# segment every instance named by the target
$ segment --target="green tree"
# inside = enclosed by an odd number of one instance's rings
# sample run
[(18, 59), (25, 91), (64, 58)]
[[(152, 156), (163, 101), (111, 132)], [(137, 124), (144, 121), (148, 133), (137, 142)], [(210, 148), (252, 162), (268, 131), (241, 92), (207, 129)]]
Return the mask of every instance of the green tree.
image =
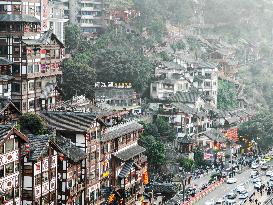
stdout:
[(109, 9), (112, 10), (124, 10), (128, 9), (133, 8), (134, 4), (132, 0), (111, 0), (110, 3)]
[(158, 138), (160, 136), (158, 130), (157, 126), (153, 123), (147, 123), (149, 124), (144, 124), (144, 135), (151, 135), (155, 137), (156, 138)]
[(221, 80), (219, 80), (218, 83), (218, 94), (217, 98), (218, 108), (221, 109), (233, 109), (237, 107), (238, 107), (237, 95), (235, 86), (233, 83)]
[(172, 127), (168, 121), (168, 120), (163, 117), (158, 117), (155, 121), (155, 125), (157, 126), (158, 130), (159, 133), (161, 137), (167, 137), (169, 141), (173, 141), (175, 137), (175, 131), (173, 127)]
[(77, 50), (79, 45), (81, 41), (80, 42), (81, 34), (80, 27), (76, 25), (72, 25), (72, 24), (65, 27), (65, 44), (66, 48), (70, 53), (75, 51)]
[(140, 137), (139, 144), (145, 148), (146, 148), (146, 157), (147, 155), (149, 165), (154, 168), (157, 168), (165, 163), (166, 159), (166, 151), (164, 145), (153, 136), (149, 135), (146, 136), (144, 135)]
[(34, 113), (24, 113), (19, 119), (19, 125), (20, 129), (23, 133), (30, 134), (40, 135), (41, 134), (45, 134), (47, 130), (46, 127), (46, 125), (43, 119), (38, 115)]
[(178, 159), (178, 163), (179, 163), (182, 168), (183, 166), (184, 171), (188, 172), (192, 172), (194, 170), (195, 166), (195, 161), (191, 159), (183, 157), (182, 157)]
[(88, 65), (88, 59), (84, 60), (84, 55), (81, 60), (78, 60), (77, 57), (64, 60), (63, 63), (63, 76), (62, 81), (59, 82), (59, 86), (61, 87), (65, 94), (65, 99), (70, 99), (75, 95), (84, 95), (89, 98), (95, 97), (94, 96), (94, 85), (96, 77), (96, 73), (94, 69)]
[(204, 154), (203, 150), (202, 150), (199, 148), (197, 148), (194, 152), (194, 160), (196, 167), (200, 167), (205, 166), (207, 165), (206, 161), (204, 159)]

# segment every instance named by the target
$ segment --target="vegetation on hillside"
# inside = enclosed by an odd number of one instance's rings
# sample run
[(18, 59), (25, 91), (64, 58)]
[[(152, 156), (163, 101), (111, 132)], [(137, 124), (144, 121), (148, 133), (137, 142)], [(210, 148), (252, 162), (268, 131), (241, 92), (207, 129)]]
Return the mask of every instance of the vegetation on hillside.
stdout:
[(229, 110), (238, 107), (237, 95), (236, 88), (234, 84), (230, 82), (222, 80), (219, 80), (218, 83), (218, 93), (217, 100), (218, 108), (220, 109), (224, 109)]

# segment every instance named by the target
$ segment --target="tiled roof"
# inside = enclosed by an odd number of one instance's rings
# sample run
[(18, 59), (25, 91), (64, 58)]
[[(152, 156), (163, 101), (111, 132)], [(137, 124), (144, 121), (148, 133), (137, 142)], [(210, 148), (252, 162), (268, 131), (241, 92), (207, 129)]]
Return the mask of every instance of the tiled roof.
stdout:
[(37, 161), (40, 157), (45, 156), (47, 156), (47, 153), (51, 142), (57, 151), (62, 153), (68, 158), (74, 162), (78, 162), (86, 157), (85, 153), (79, 148), (74, 145), (71, 141), (63, 137), (59, 137), (54, 134), (48, 135), (31, 135), (33, 134), (29, 135), (28, 136), (30, 143), (30, 153), (29, 160), (32, 161)]
[(96, 116), (92, 113), (88, 113), (68, 112), (64, 112), (61, 111), (57, 112), (43, 112), (41, 113), (41, 117), (45, 119), (49, 126), (50, 126), (58, 130), (65, 130), (70, 131), (83, 132), (87, 131), (90, 127), (90, 124), (96, 120)]
[(146, 151), (147, 150), (143, 147), (139, 145), (134, 145), (126, 149), (115, 154), (116, 157), (123, 161), (126, 161), (133, 158), (134, 157)]
[(20, 137), (23, 141), (28, 142), (28, 138), (23, 134), (16, 129), (15, 130), (14, 126), (10, 124), (5, 124), (7, 125), (0, 125), (0, 143), (9, 133), (14, 134)]
[(122, 168), (119, 174), (118, 173), (118, 177), (123, 178), (125, 178), (128, 174), (129, 173), (131, 168), (133, 167), (134, 161), (129, 161), (125, 162), (125, 163)]
[(191, 114), (194, 115), (197, 111), (197, 110), (190, 107), (185, 104), (181, 103), (172, 103), (172, 105), (178, 109), (179, 109), (180, 112), (183, 112), (187, 114)]
[(177, 192), (176, 187), (175, 189), (174, 185), (170, 184), (156, 183), (157, 184), (153, 184), (149, 187), (153, 190), (154, 193), (168, 193), (173, 194)]
[(107, 141), (117, 138), (123, 135), (131, 133), (135, 131), (137, 131), (143, 128), (143, 126), (137, 122), (133, 121), (128, 121), (130, 122), (122, 123), (113, 127), (108, 128), (106, 132), (107, 133), (102, 134), (100, 138), (100, 141), (104, 142)]
[(172, 102), (176, 102), (191, 103), (195, 103), (200, 96), (201, 95), (197, 92), (177, 92), (175, 95), (170, 98), (171, 103)]
[(35, 17), (29, 15), (21, 14), (0, 14), (0, 22), (37, 22), (37, 23), (41, 21)]
[(78, 162), (86, 158), (86, 155), (84, 151), (79, 148), (74, 144), (70, 140), (63, 137), (53, 137), (55, 138), (51, 138), (50, 142), (51, 142), (55, 145), (59, 152), (63, 153), (65, 156), (74, 162)]
[(232, 124), (240, 122), (240, 118), (235, 116), (236, 117), (232, 117), (226, 118), (226, 121), (230, 124)]
[(210, 129), (212, 130), (209, 130), (203, 133), (203, 134), (209, 138), (214, 141), (221, 142), (225, 142), (226, 140), (226, 138), (225, 138), (223, 133), (215, 129)]
[(7, 59), (8, 58), (0, 57), (0, 65), (9, 65), (13, 64), (13, 62)]
[(11, 131), (12, 127), (11, 125), (0, 125), (0, 141), (2, 141), (10, 131)]
[(196, 75), (195, 77), (194, 75), (193, 81), (196, 82), (203, 82), (203, 81), (205, 78), (205, 76), (200, 75)]
[(193, 142), (193, 140), (190, 136), (186, 135), (183, 137), (176, 138), (178, 139), (176, 140), (180, 143), (188, 144), (192, 144)]
[(32, 161), (36, 161), (42, 156), (46, 156), (49, 146), (50, 135), (31, 135), (33, 134), (29, 135), (28, 136), (30, 144), (30, 153), (29, 160)]

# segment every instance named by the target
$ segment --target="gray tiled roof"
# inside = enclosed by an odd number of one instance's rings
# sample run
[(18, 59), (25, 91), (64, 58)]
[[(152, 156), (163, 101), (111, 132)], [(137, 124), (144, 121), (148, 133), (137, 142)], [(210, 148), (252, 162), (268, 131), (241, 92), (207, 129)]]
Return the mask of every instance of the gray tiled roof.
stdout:
[(70, 140), (63, 137), (53, 137), (55, 138), (51, 138), (51, 142), (59, 149), (58, 151), (64, 154), (66, 157), (74, 162), (78, 162), (86, 158), (86, 155), (84, 151), (79, 148), (74, 144)]
[(11, 80), (15, 78), (13, 76), (5, 75), (0, 75), (0, 81), (11, 81)]
[(2, 141), (10, 131), (11, 131), (12, 127), (11, 125), (0, 125), (0, 141)]
[(17, 110), (18, 113), (21, 113), (17, 108), (12, 102), (11, 100), (6, 97), (0, 97), (0, 113), (2, 113), (8, 106), (12, 106), (15, 110)]
[(60, 111), (56, 112), (43, 112), (41, 113), (41, 117), (45, 119), (49, 126), (50, 126), (58, 130), (65, 130), (70, 131), (83, 132), (87, 131), (90, 127), (90, 124), (96, 120), (96, 116), (92, 113), (85, 113), (69, 112), (65, 112)]
[(205, 135), (209, 138), (214, 141), (221, 142), (225, 142), (226, 140), (226, 139), (223, 133), (215, 129), (210, 129), (212, 130), (209, 130), (203, 133)]
[(113, 127), (107, 129), (107, 132), (101, 135), (100, 140), (101, 141), (103, 142), (111, 140), (119, 137), (123, 135), (131, 133), (135, 131), (137, 131), (143, 128), (143, 126), (137, 122), (133, 121), (129, 122), (125, 122), (127, 123), (117, 125)]
[(0, 57), (0, 65), (9, 65), (13, 64), (13, 62), (7, 59), (8, 58)]
[(53, 134), (49, 135), (34, 135), (30, 134), (28, 136), (30, 143), (30, 153), (29, 160), (32, 161), (37, 161), (40, 157), (45, 156), (47, 156), (47, 153), (51, 142), (55, 147), (57, 151), (62, 153), (68, 158), (74, 162), (78, 162), (86, 157), (85, 153), (79, 148), (74, 145), (71, 141), (63, 137), (58, 137)]
[(192, 138), (190, 136), (186, 135), (183, 137), (179, 137), (177, 140), (178, 142), (186, 144), (192, 144), (194, 142)]
[(41, 21), (35, 17), (29, 15), (21, 14), (0, 14), (0, 22), (35, 22), (39, 23)]
[(240, 118), (235, 116), (235, 117), (226, 118), (226, 121), (230, 124), (239, 123), (240, 122)]
[(175, 95), (170, 98), (171, 103), (172, 102), (176, 102), (191, 103), (195, 103), (200, 96), (200, 94), (196, 92), (177, 92)]
[(126, 161), (133, 158), (134, 157), (146, 151), (147, 150), (143, 147), (139, 145), (135, 145), (133, 146), (132, 146), (126, 149), (115, 154), (116, 157), (123, 161)]
[(49, 146), (49, 142), (50, 136), (48, 135), (35, 135), (29, 134), (31, 135), (28, 135), (30, 147), (30, 151), (29, 160), (32, 161), (36, 161), (42, 156), (46, 156)]

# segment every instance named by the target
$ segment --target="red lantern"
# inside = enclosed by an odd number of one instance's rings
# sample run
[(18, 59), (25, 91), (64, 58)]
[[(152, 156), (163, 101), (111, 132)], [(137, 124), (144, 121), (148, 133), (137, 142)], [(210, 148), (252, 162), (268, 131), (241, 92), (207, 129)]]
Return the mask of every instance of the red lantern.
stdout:
[(64, 155), (62, 153), (59, 155), (59, 158), (62, 162), (64, 159)]
[(27, 143), (25, 146), (26, 149), (29, 149), (30, 147), (29, 143), (28, 145)]

